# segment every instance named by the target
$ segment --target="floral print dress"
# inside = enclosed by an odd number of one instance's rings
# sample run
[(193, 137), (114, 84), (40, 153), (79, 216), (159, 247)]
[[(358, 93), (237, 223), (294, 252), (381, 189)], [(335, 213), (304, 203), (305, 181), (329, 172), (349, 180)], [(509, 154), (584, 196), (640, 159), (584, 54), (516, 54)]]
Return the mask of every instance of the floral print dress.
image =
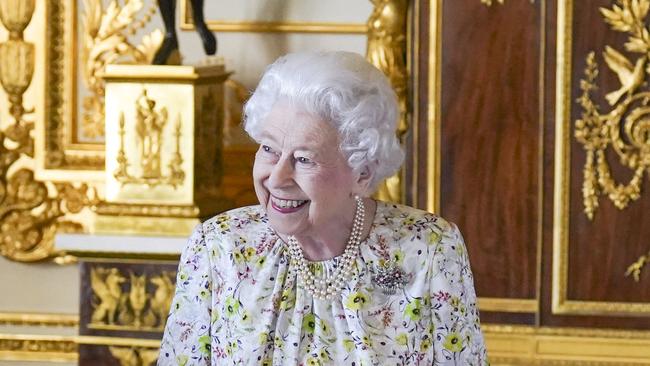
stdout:
[[(488, 361), (479, 322), (473, 279), (464, 242), (457, 226), (429, 213), (401, 205), (379, 202), (369, 236), (361, 245), (361, 254), (357, 260), (354, 276), (335, 300), (316, 300), (297, 283), (296, 272), (291, 269), (286, 245), (269, 226), (263, 209), (259, 206), (244, 207), (221, 214), (196, 227), (181, 257), (175, 293), (162, 342), (158, 365), (352, 365), (487, 365)], [(377, 269), (394, 267), (404, 275), (403, 287), (392, 294), (377, 284)], [(336, 266), (338, 258), (310, 263), (314, 272), (330, 271)]]

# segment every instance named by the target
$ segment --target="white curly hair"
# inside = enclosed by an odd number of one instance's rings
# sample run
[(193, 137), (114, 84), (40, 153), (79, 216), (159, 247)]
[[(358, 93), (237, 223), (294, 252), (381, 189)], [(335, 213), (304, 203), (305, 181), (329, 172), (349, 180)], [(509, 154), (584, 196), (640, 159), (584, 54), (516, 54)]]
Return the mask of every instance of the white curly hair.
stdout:
[(301, 108), (310, 113), (332, 123), (339, 133), (340, 139), (340, 150), (347, 158), (348, 164), (357, 174), (367, 169), (372, 175), (369, 187), (372, 191), (385, 178), (395, 173), (404, 160), (404, 153), (395, 134), (399, 113), (397, 98), (388, 80), (381, 71), (370, 64), (361, 55), (351, 52), (337, 51), (326, 52), (292, 53), (281, 57), (268, 67), (254, 92), (244, 107), (244, 129), (254, 140), (259, 141), (258, 135), (261, 130), (260, 126), (277, 101), (281, 99)]

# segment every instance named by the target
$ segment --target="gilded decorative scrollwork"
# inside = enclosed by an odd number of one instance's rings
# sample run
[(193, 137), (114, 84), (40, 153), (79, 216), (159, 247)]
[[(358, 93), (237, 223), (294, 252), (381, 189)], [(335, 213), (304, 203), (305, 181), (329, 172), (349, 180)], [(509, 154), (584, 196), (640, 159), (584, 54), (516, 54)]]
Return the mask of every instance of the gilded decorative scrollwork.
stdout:
[(124, 347), (110, 346), (109, 348), (111, 355), (119, 361), (121, 366), (148, 366), (157, 360), (159, 351), (158, 349), (149, 349), (141, 347)]
[(646, 254), (641, 256), (632, 264), (627, 268), (625, 275), (628, 276), (632, 275), (635, 281), (635, 282), (639, 282), (642, 269), (648, 264), (650, 263), (650, 251)]
[[(407, 111), (407, 79), (408, 75), (406, 65), (406, 34), (407, 0), (370, 0), (375, 7), (367, 22), (368, 30), (368, 36), (366, 58), (389, 78), (390, 82), (398, 97), (400, 112), (398, 127), (396, 132), (401, 141), (408, 128)], [(380, 184), (376, 195), (378, 199), (398, 202), (402, 200), (401, 183), (401, 170)]]
[[(624, 209), (630, 202), (640, 198), (642, 182), (646, 172), (650, 172), (650, 93), (645, 86), (648, 69), (647, 60), (650, 55), (650, 34), (645, 24), (650, 4), (649, 0), (619, 0), (611, 9), (600, 8), (605, 20), (615, 31), (626, 33), (628, 38), (625, 48), (628, 52), (639, 55), (633, 62), (615, 48), (606, 45), (603, 57), (609, 69), (617, 75), (621, 85), (617, 90), (610, 91), (605, 97), (611, 108), (603, 113), (591, 97), (591, 91), (597, 88), (598, 65), (593, 52), (586, 57), (585, 77), (580, 84), (582, 94), (577, 101), (583, 109), (581, 117), (575, 124), (575, 137), (582, 145), (587, 154), (583, 174), (583, 201), (585, 214), (592, 220), (598, 206), (598, 195), (606, 195), (618, 209)], [(612, 176), (606, 153), (610, 148), (618, 157), (621, 164), (634, 172), (628, 184), (617, 183)]]
[[(54, 255), (53, 238), (57, 229), (63, 232), (82, 231), (81, 224), (62, 219), (66, 213), (77, 213), (97, 199), (94, 191), (84, 184), (75, 187), (71, 184), (56, 183), (49, 186), (42, 182), (36, 181), (31, 166), (34, 154), (34, 141), (32, 135), (34, 123), (24, 118), (34, 110), (23, 106), (23, 95), (31, 83), (34, 67), (34, 45), (24, 40), (23, 31), (29, 25), (35, 6), (34, 0), (12, 0), (0, 2), (0, 21), (9, 31), (9, 40), (0, 43), (0, 84), (7, 93), (13, 122), (0, 130), (0, 230), (0, 254), (10, 259), (21, 261), (35, 261), (45, 259)], [(0, 121), (0, 127), (6, 124)]]
[[(130, 273), (128, 277), (115, 268), (105, 268), (97, 267), (91, 269), (90, 276), (91, 287), (93, 292), (92, 313), (88, 328), (101, 329), (143, 331), (162, 331), (174, 293), (174, 274), (170, 272), (163, 272), (156, 276), (140, 275)], [(147, 290), (152, 287), (152, 291)]]
[(136, 102), (136, 121), (135, 125), (136, 143), (138, 149), (141, 174), (137, 177), (132, 176), (128, 171), (129, 162), (126, 155), (124, 139), (126, 133), (125, 128), (124, 113), (120, 114), (119, 126), (120, 148), (117, 157), (118, 166), (114, 173), (115, 178), (123, 184), (145, 184), (152, 186), (163, 184), (168, 184), (174, 187), (181, 185), (186, 176), (181, 166), (183, 162), (180, 149), (181, 127), (180, 116), (178, 117), (174, 132), (175, 142), (175, 147), (173, 156), (168, 164), (169, 174), (165, 176), (161, 171), (163, 144), (165, 143), (163, 131), (168, 121), (167, 107), (156, 109), (156, 101), (149, 97), (145, 88)]
[(142, 0), (126, 0), (122, 6), (115, 0), (110, 1), (107, 7), (103, 9), (102, 0), (84, 0), (83, 29), (83, 44), (81, 52), (83, 82), (91, 94), (83, 99), (83, 115), (82, 128), (86, 137), (100, 137), (104, 135), (104, 83), (100, 76), (107, 64), (122, 61), (139, 64), (150, 64), (163, 39), (162, 31), (158, 29), (143, 37), (141, 44), (136, 46), (129, 42), (127, 36), (134, 34), (148, 23), (156, 10), (156, 6), (153, 1), (149, 11), (140, 19), (135, 19), (143, 6)]

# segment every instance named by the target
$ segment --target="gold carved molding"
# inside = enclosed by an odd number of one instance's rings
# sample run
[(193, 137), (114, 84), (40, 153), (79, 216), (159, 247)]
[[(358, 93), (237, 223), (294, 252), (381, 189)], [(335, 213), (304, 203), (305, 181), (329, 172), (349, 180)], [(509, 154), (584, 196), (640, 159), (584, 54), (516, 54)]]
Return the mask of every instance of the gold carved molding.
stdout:
[[(84, 184), (56, 183), (46, 184), (35, 179), (34, 140), (33, 134), (35, 123), (31, 115), (35, 110), (24, 106), (23, 95), (30, 86), (35, 66), (35, 45), (24, 39), (23, 31), (29, 25), (37, 5), (34, 0), (13, 0), (0, 3), (0, 20), (9, 32), (9, 39), (0, 43), (0, 82), (8, 97), (12, 121), (0, 121), (0, 203), (0, 229), (3, 234), (0, 243), (0, 255), (19, 261), (39, 261), (54, 256), (53, 238), (56, 231), (73, 232), (82, 230), (82, 224), (65, 218), (67, 213), (78, 213), (95, 200), (95, 191)], [(44, 2), (39, 2), (38, 6), (45, 6)]]
[(76, 327), (79, 323), (79, 316), (71, 314), (32, 313), (2, 312), (0, 312), (0, 325), (34, 326), (47, 326), (70, 327)]
[(557, 36), (556, 109), (555, 168), (554, 195), (552, 289), (552, 312), (556, 314), (631, 316), (650, 316), (650, 302), (617, 302), (572, 300), (568, 298), (569, 233), (570, 171), (570, 137), (571, 87), (572, 19), (573, 1), (559, 1), (558, 5), (557, 24)]
[(519, 313), (537, 313), (539, 308), (538, 300), (532, 299), (501, 298), (500, 298), (480, 297), (478, 299), (479, 310), (482, 311), (498, 312)]
[(650, 331), (632, 331), (601, 329), (540, 327), (505, 325), (483, 324), (482, 328), (492, 365), (596, 365), (600, 366), (639, 365), (647, 365), (650, 358)]
[(0, 334), (0, 360), (13, 361), (37, 361), (60, 362), (73, 362), (78, 360), (78, 347), (74, 336), (55, 336), (4, 334)]
[(112, 356), (119, 361), (121, 366), (148, 366), (158, 360), (159, 349), (155, 349), (140, 347), (130, 347), (108, 346), (109, 350)]
[[(362, 24), (348, 23), (322, 22), (282, 21), (238, 21), (216, 20), (206, 20), (206, 24), (210, 30), (220, 32), (250, 32), (273, 33), (322, 33), (345, 34), (364, 34), (367, 30), (366, 25)], [(194, 30), (195, 26), (191, 17), (190, 4), (188, 0), (180, 0), (180, 28), (184, 30)]]

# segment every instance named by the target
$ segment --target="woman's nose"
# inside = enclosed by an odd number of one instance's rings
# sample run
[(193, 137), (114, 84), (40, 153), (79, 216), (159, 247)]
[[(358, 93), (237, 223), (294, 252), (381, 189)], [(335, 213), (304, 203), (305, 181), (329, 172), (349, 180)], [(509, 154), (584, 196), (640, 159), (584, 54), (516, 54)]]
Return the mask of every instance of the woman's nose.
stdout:
[(285, 186), (291, 182), (292, 177), (293, 173), (293, 168), (290, 159), (285, 158), (281, 158), (274, 166), (271, 172), (269, 179), (269, 183), (271, 187), (278, 188)]

